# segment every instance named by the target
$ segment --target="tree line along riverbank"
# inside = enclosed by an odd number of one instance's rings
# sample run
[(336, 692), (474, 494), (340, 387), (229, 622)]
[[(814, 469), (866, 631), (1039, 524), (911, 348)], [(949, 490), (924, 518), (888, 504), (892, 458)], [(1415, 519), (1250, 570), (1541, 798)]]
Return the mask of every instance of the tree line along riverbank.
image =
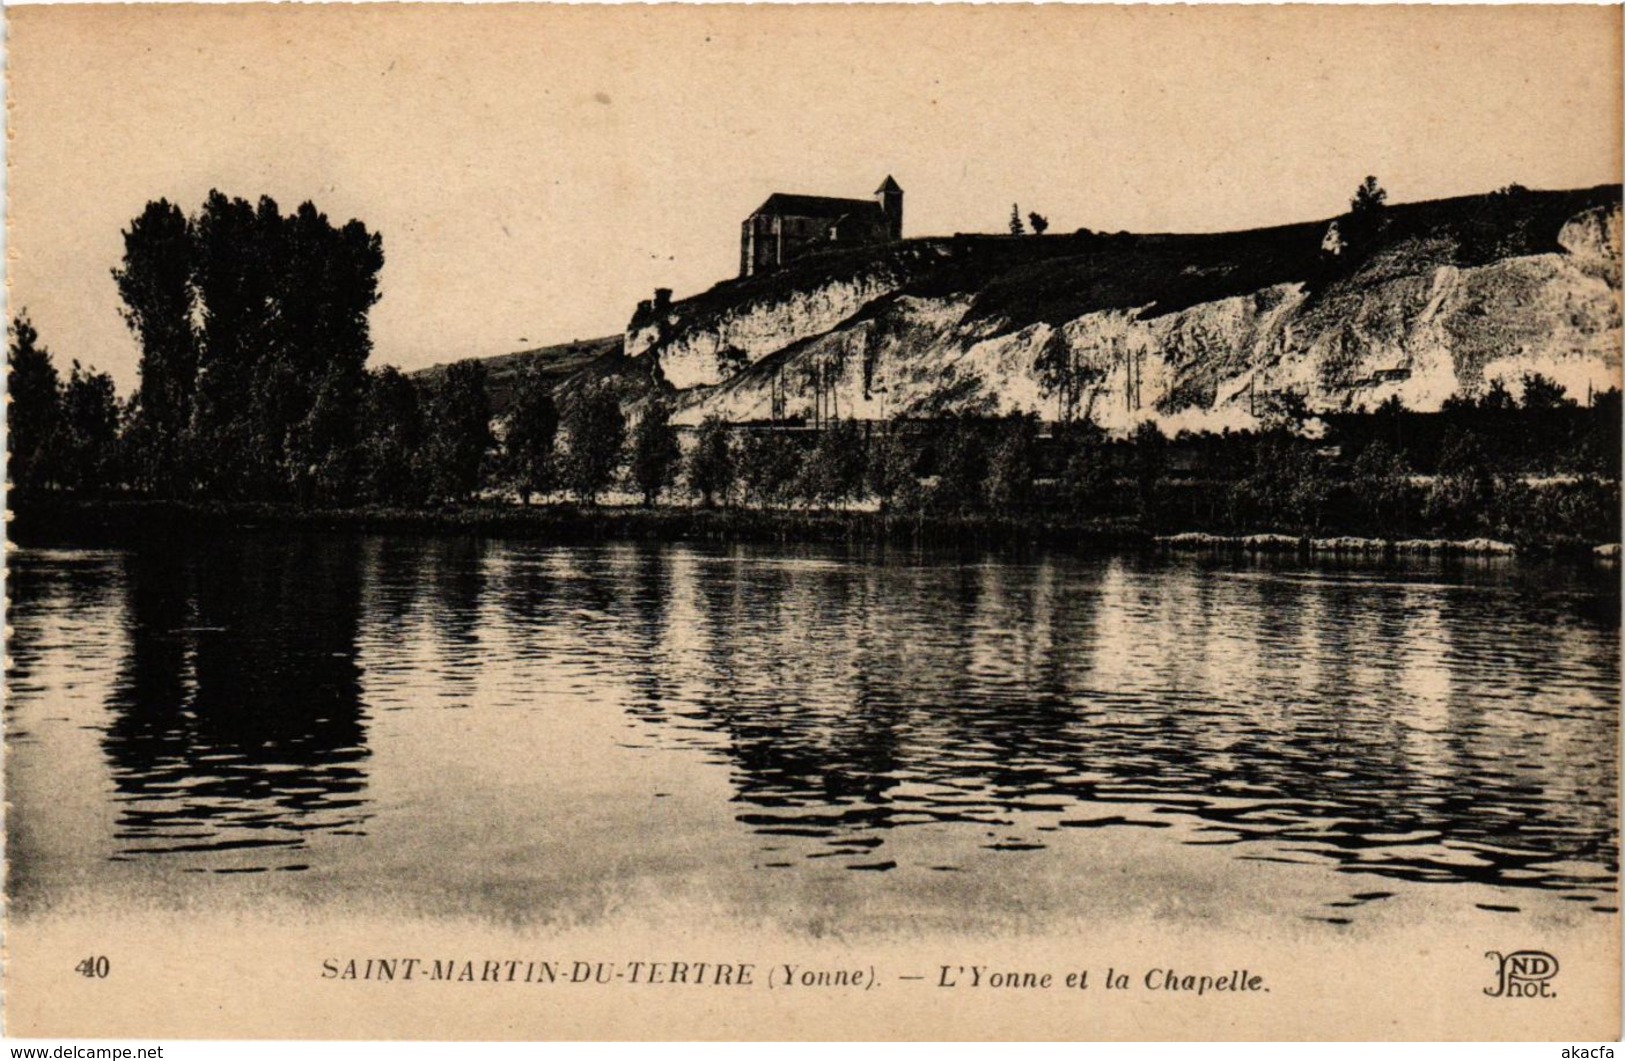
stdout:
[[(1392, 401), (1373, 411), (1312, 416), (1291, 406), (1272, 410), (1260, 431), (1165, 435), (1148, 422), (1127, 438), (1111, 438), (1086, 420), (1047, 425), (1034, 416), (732, 425), (715, 419), (681, 430), (662, 399), (643, 402), (632, 425), (615, 387), (588, 390), (559, 410), (546, 380), (523, 381), (506, 416), (492, 421), (479, 362), (461, 362), (430, 387), (388, 370), (369, 377), (357, 444), (332, 453), (320, 470), (344, 490), (314, 489), (312, 479), (276, 478), (288, 455), (261, 458), (263, 476), (215, 477), (209, 469), (226, 458), (213, 449), (175, 444), (155, 458), (152, 437), (115, 416), (100, 432), (84, 431), (84, 377), (52, 382), (56, 404), (49, 417), (23, 418), (43, 401), (14, 398), (8, 462), (15, 535), (71, 532), (74, 524), (131, 532), (139, 524), (342, 526), (396, 532), (482, 532), (571, 539), (599, 537), (1043, 541), (1341, 552), (1504, 551), (1585, 553), (1620, 540), (1621, 401), (1617, 389), (1594, 395), (1583, 405), (1538, 374), (1525, 377), (1518, 398), (1498, 384), (1434, 413), (1413, 412)], [(30, 363), (15, 348), (32, 337), (14, 328), (12, 378)]]
[(576, 544), (639, 541), (792, 544), (883, 544), (929, 547), (1033, 547), (1169, 553), (1212, 553), (1364, 559), (1536, 556), (1615, 564), (1620, 552), (1618, 543), (1592, 546), (1578, 540), (1534, 542), (1520, 546), (1493, 539), (1318, 537), (1278, 534), (1151, 533), (1128, 522), (1056, 518), (1019, 520), (984, 514), (957, 515), (928, 521), (916, 515), (857, 510), (808, 511), (771, 509), (628, 506), (585, 508), (569, 504), (520, 506), (497, 502), (433, 508), (301, 508), (284, 504), (190, 502), (56, 497), (36, 501), (12, 513), (9, 537), (20, 546), (112, 546), (193, 540), (225, 534), (337, 532), (405, 536), (470, 536)]
[(340, 526), (392, 532), (480, 532), (574, 540), (586, 538), (884, 539), (1075, 542), (1338, 552), (1585, 552), (1619, 540), (1619, 400), (1613, 391), (1584, 406), (1558, 398), (1545, 408), (1467, 402), (1433, 415), (1392, 407), (1317, 421), (1318, 438), (1286, 423), (1258, 433), (1164, 437), (1150, 424), (1124, 439), (1110, 439), (1087, 423), (1046, 426), (1033, 417), (807, 425), (732, 425), (710, 420), (685, 434), (652, 406), (630, 432), (612, 394), (581, 401), (575, 423), (525, 454), (518, 426), (485, 441), (463, 484), (448, 490), (425, 454), (388, 469), (374, 466), (372, 451), (356, 453), (356, 492), (350, 499), (229, 491), (144, 489), (116, 471), (120, 451), (107, 455), (100, 479), (45, 478), (25, 467), (11, 496), (15, 535), (71, 533), (77, 525), (131, 533), (141, 524)]
[(1130, 521), (1058, 517), (1015, 519), (986, 513), (953, 515), (927, 520), (919, 514), (865, 510), (811, 510), (639, 505), (584, 507), (568, 503), (521, 506), (498, 501), (439, 507), (304, 508), (280, 503), (185, 502), (59, 496), (37, 500), (12, 513), (9, 538), (22, 546), (115, 546), (182, 542), (228, 534), (353, 533), (414, 537), (469, 536), (575, 544), (607, 542), (677, 542), (880, 545), (919, 547), (1019, 548), (1044, 547), (1091, 551), (1242, 554), (1370, 560), (1528, 555), (1615, 564), (1619, 555), (1619, 543), (1591, 545), (1579, 540), (1529, 542), (1521, 546), (1493, 539), (1317, 537), (1273, 533), (1221, 534), (1188, 531), (1155, 535)]
[(649, 359), (607, 351), (580, 360), (564, 379), (533, 364), (503, 384), (498, 410), (487, 365), (471, 358), (422, 377), (366, 366), (383, 244), (359, 221), (335, 226), (309, 202), (286, 214), (268, 197), (252, 203), (213, 192), (193, 214), (159, 199), (130, 222), (115, 279), (141, 352), (139, 388), (121, 400), (110, 377), (73, 362), (65, 377), (25, 314), (11, 321), (8, 348), (8, 497), (17, 536), (54, 522), (120, 525), (185, 517), (202, 523), (313, 524), (568, 535), (1142, 541), (1322, 542), (1492, 542), (1526, 551), (1584, 551), (1620, 541), (1621, 392), (1575, 394), (1538, 372), (1514, 380), (1480, 379), (1434, 412), (1411, 411), (1392, 398), (1374, 410), (1314, 411), (1295, 393), (1266, 394), (1245, 431), (1167, 436), (1149, 419), (1126, 437), (1108, 435), (1072, 402), (1057, 424), (1033, 414), (731, 423), (717, 418), (679, 427), (684, 400)]

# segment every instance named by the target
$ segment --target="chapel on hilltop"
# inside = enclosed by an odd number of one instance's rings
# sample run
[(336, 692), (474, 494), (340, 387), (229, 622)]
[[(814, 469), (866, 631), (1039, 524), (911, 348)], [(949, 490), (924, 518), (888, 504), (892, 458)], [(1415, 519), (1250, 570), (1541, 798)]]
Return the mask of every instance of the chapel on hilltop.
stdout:
[(746, 277), (768, 271), (816, 250), (892, 242), (902, 238), (903, 190), (889, 175), (869, 200), (780, 193), (773, 194), (741, 224), (740, 277)]

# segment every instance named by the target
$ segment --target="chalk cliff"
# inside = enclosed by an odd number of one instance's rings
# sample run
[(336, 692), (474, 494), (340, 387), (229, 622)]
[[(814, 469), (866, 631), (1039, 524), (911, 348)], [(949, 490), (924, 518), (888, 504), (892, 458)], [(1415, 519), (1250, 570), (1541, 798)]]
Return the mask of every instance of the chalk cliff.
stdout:
[(829, 415), (875, 418), (1032, 410), (1052, 420), (1070, 408), (1117, 432), (1150, 418), (1167, 430), (1246, 427), (1288, 394), (1314, 412), (1374, 407), (1394, 395), (1415, 410), (1435, 410), (1446, 398), (1504, 379), (1515, 394), (1523, 372), (1538, 371), (1559, 381), (1574, 397), (1621, 384), (1620, 188), (1609, 186), (1570, 192), (1523, 191), (1390, 207), (1380, 228), (1355, 240), (1328, 237), (1329, 221), (1241, 233), (1177, 236), (1079, 234), (1023, 238), (978, 236), (904, 241), (882, 252), (835, 256), (750, 280), (730, 281), (694, 298), (641, 309), (624, 338), (623, 353), (675, 390), (679, 422), (694, 423), (711, 414), (742, 421)]

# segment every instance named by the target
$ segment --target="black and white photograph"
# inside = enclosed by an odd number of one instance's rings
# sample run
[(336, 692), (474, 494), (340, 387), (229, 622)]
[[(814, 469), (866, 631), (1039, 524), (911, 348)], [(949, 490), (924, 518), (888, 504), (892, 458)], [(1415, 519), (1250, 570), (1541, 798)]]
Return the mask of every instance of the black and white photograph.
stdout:
[(1611, 6), (252, 4), (8, 5), (4, 643), (5, 1036), (20, 1040), (1535, 1040), (1620, 1038), (1621, 7)]

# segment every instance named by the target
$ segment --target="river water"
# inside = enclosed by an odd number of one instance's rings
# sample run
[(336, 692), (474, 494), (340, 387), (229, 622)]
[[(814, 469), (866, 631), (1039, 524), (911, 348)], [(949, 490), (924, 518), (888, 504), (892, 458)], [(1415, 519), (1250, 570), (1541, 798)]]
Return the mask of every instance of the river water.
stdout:
[(1620, 606), (1617, 571), (1502, 560), (1342, 565), (1203, 557), (973, 554), (787, 547), (614, 544), (587, 547), (473, 540), (247, 535), (117, 549), (25, 548), (11, 552), (6, 722), (10, 901), (20, 917), (99, 900), (218, 911), (270, 900), (511, 923), (585, 924), (676, 895), (733, 917), (819, 935), (906, 924), (973, 930), (1131, 915), (1174, 920), (1256, 912), (1350, 930), (1402, 902), (1436, 917), (1530, 915), (1575, 926), (1616, 913)]

